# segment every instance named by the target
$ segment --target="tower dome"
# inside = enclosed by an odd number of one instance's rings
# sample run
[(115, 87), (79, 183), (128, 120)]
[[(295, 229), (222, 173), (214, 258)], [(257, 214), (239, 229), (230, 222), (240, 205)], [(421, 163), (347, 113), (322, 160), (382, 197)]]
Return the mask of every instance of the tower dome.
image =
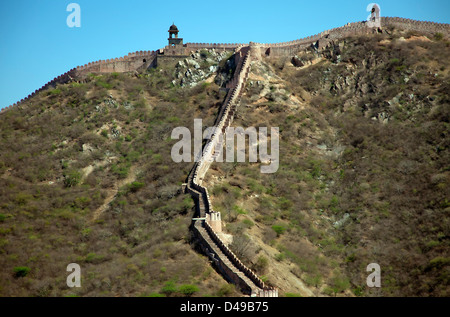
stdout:
[(169, 44), (170, 46), (179, 45), (183, 43), (183, 39), (182, 38), (178, 38), (178, 35), (179, 31), (176, 25), (173, 23), (169, 28), (168, 33), (169, 31)]

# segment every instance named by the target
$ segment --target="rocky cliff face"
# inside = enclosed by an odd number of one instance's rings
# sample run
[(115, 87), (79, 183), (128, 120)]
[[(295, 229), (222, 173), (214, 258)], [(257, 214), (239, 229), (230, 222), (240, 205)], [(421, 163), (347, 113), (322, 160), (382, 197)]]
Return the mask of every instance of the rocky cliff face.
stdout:
[(182, 87), (193, 87), (203, 81), (210, 82), (214, 81), (221, 86), (226, 82), (232, 78), (232, 70), (235, 66), (232, 59), (229, 59), (232, 53), (225, 51), (216, 52), (214, 49), (210, 50), (203, 49), (192, 53), (190, 57), (178, 62), (176, 65), (175, 75), (176, 79), (171, 82), (175, 85), (179, 85)]

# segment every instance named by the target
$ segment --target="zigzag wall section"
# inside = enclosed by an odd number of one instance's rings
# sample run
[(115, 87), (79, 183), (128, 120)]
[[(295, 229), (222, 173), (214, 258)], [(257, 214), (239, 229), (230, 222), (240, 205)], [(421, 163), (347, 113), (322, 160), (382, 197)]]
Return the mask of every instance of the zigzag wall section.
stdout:
[(198, 214), (194, 217), (193, 229), (198, 239), (203, 250), (213, 261), (218, 269), (225, 277), (228, 280), (239, 286), (243, 291), (254, 296), (259, 296), (274, 297), (278, 296), (278, 290), (272, 287), (268, 287), (255, 273), (245, 266), (220, 238), (214, 229), (216, 221), (220, 221), (220, 214), (213, 210), (207, 188), (201, 185), (204, 177), (212, 162), (215, 154), (223, 146), (220, 137), (231, 123), (249, 72), (250, 62), (250, 47), (239, 47), (236, 51), (238, 62), (233, 80), (229, 84), (229, 91), (221, 109), (214, 132), (202, 151), (201, 155), (196, 157), (200, 159), (194, 166), (188, 178), (187, 190), (191, 195), (196, 203)]

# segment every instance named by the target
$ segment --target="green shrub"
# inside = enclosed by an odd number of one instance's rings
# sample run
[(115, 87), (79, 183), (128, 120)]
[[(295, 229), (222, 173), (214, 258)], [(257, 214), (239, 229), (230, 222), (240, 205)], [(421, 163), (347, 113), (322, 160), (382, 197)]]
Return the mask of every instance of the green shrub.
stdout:
[(322, 280), (322, 276), (319, 274), (311, 275), (307, 274), (305, 280), (306, 284), (310, 286), (318, 287), (321, 284)]
[(87, 254), (84, 260), (88, 263), (97, 263), (102, 262), (102, 261), (104, 258), (104, 256), (100, 255), (95, 254), (97, 253), (92, 252)]
[(24, 267), (20, 266), (22, 267), (15, 267), (14, 270), (14, 276), (17, 277), (24, 277), (28, 275), (31, 270), (31, 268), (23, 266)]
[(448, 266), (450, 263), (450, 258), (442, 257), (443, 256), (438, 256), (429, 261), (428, 266), (427, 264), (426, 270), (433, 269), (433, 268), (440, 269), (445, 266)]
[(108, 137), (108, 130), (105, 129), (101, 131), (101, 135), (106, 138)]
[(268, 265), (268, 260), (267, 258), (263, 256), (259, 256), (255, 265), (256, 270), (260, 272), (264, 272), (267, 269)]
[(67, 187), (73, 187), (77, 185), (78, 185), (81, 180), (81, 176), (82, 176), (80, 172), (76, 170), (70, 170), (64, 177), (64, 185)]
[(129, 186), (129, 190), (132, 192), (137, 192), (140, 188), (144, 187), (145, 184), (143, 182), (139, 182), (136, 181), (132, 182)]
[(248, 228), (250, 228), (255, 225), (254, 224), (250, 219), (245, 219), (241, 222)]
[(92, 200), (91, 198), (83, 196), (76, 198), (73, 204), (74, 206), (82, 209), (86, 208), (90, 203)]
[(5, 218), (6, 220), (6, 215), (2, 214), (0, 214), (0, 222), (4, 222)]
[(284, 296), (287, 297), (301, 297), (301, 295), (296, 293), (285, 293)]
[(58, 95), (62, 92), (61, 91), (60, 89), (51, 89), (53, 90), (49, 90), (49, 94), (52, 95)]
[(130, 164), (122, 164), (116, 165), (118, 164), (113, 164), (111, 167), (111, 171), (115, 174), (120, 178), (126, 178), (129, 172), (129, 170)]
[(229, 296), (233, 292), (234, 286), (233, 284), (224, 284), (219, 290), (217, 293), (218, 296), (221, 297), (225, 297)]
[(330, 284), (332, 292), (333, 292), (335, 296), (338, 293), (342, 292), (350, 287), (350, 283), (348, 279), (344, 276), (343, 276), (339, 273), (335, 273), (332, 279)]
[(363, 296), (364, 294), (363, 288), (360, 286), (357, 287), (352, 290), (356, 297), (357, 296)]
[(281, 252), (275, 256), (275, 260), (279, 262), (283, 261), (286, 257), (285, 253)]
[(177, 290), (175, 283), (176, 282), (171, 281), (167, 281), (163, 287), (162, 286), (161, 292), (167, 296), (169, 296), (176, 292)]
[(442, 40), (443, 38), (443, 34), (439, 32), (438, 32), (434, 34), (434, 39), (438, 41)]
[(234, 204), (233, 209), (237, 214), (247, 214), (247, 212), (242, 208), (236, 205), (235, 206)]
[(191, 210), (195, 205), (193, 199), (189, 196), (188, 196), (184, 198), (182, 204), (182, 209), (185, 211)]
[(179, 287), (179, 292), (183, 294), (185, 296), (191, 296), (195, 293), (199, 291), (199, 288), (195, 285), (188, 284), (184, 284)]
[(114, 86), (113, 85), (105, 82), (101, 80), (98, 80), (96, 83), (96, 85), (100, 86), (106, 89), (110, 89)]
[(285, 232), (286, 230), (286, 228), (280, 225), (273, 225), (272, 228), (276, 233), (278, 237), (279, 236)]

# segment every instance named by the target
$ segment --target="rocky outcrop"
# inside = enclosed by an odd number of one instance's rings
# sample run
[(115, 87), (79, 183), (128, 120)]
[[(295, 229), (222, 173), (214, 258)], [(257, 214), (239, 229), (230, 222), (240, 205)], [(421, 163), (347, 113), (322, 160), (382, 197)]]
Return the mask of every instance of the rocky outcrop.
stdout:
[(204, 49), (202, 50), (198, 50), (183, 60), (179, 61), (176, 65), (176, 76), (177, 80), (174, 80), (173, 83), (182, 87), (192, 87), (216, 74), (219, 68), (218, 64), (224, 59), (230, 56), (230, 52), (224, 51), (217, 51), (213, 49), (209, 50)]

